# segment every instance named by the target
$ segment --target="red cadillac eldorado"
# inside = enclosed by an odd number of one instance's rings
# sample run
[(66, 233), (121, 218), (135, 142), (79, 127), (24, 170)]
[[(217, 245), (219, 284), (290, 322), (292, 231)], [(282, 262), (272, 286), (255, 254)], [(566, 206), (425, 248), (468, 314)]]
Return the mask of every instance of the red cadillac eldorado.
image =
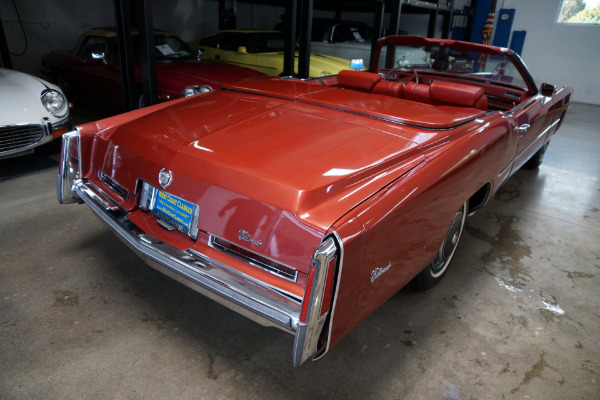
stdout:
[[(324, 354), (353, 328), (409, 282), (427, 290), (446, 274), (462, 233), (466, 216), (483, 206), (515, 171), (522, 167), (535, 168), (542, 162), (545, 149), (565, 116), (573, 89), (545, 84), (538, 87), (518, 55), (508, 49), (463, 42), (407, 36), (381, 38), (369, 71), (342, 71), (336, 76), (307, 80), (291, 78), (262, 78), (226, 84), (222, 89), (142, 109), (81, 126), (64, 136), (57, 190), (59, 203), (84, 202), (127, 244), (155, 268), (255, 321), (295, 334), (293, 360), (295, 365)], [(427, 64), (416, 58), (414, 66), (402, 53), (426, 54)], [(461, 60), (461, 68), (451, 67), (454, 60)]]

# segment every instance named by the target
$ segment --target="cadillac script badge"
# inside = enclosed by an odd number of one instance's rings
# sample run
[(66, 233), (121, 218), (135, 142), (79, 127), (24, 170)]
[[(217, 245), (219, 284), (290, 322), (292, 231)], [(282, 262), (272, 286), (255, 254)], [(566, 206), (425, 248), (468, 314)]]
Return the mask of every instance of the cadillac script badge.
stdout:
[(391, 268), (391, 262), (388, 262), (387, 266), (383, 268), (376, 268), (371, 272), (371, 276), (370, 280), (372, 284), (377, 278), (378, 278), (386, 272)]
[(260, 246), (262, 245), (262, 241), (258, 240), (254, 240), (248, 232), (244, 230), (239, 230), (239, 234), (238, 236), (239, 240), (245, 241), (251, 243), (255, 245)]

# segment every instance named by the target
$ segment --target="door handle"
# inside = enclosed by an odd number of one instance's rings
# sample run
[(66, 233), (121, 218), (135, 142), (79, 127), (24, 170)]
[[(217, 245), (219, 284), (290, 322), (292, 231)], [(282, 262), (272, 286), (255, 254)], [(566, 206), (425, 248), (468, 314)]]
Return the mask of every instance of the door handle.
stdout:
[(530, 125), (528, 124), (524, 124), (520, 126), (515, 128), (515, 132), (516, 131), (521, 135), (527, 132), (530, 127)]
[(215, 59), (219, 60), (220, 59), (220, 55), (215, 55)]

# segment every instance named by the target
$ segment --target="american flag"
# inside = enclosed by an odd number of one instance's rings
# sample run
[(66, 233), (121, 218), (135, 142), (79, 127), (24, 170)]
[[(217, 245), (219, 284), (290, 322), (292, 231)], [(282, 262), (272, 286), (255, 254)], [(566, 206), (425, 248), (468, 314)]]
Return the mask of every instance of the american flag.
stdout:
[[(494, 19), (494, 5), (488, 14), (482, 32), (482, 44), (488, 45), (490, 42), (492, 34)], [(478, 62), (480, 66), (480, 71), (484, 71), (487, 58), (487, 54), (481, 53), (479, 57)]]
[(488, 15), (482, 31), (482, 43), (486, 45), (490, 43), (490, 41), (492, 33), (494, 20), (494, 13), (492, 9)]

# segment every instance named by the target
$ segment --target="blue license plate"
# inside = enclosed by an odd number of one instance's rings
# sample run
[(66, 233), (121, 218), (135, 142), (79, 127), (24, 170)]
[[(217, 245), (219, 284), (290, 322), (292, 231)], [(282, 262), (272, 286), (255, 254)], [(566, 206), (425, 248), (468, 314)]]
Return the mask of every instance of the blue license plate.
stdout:
[(152, 212), (155, 216), (168, 223), (178, 230), (188, 235), (195, 229), (195, 221), (197, 218), (197, 206), (190, 202), (157, 189), (155, 195), (155, 203)]

